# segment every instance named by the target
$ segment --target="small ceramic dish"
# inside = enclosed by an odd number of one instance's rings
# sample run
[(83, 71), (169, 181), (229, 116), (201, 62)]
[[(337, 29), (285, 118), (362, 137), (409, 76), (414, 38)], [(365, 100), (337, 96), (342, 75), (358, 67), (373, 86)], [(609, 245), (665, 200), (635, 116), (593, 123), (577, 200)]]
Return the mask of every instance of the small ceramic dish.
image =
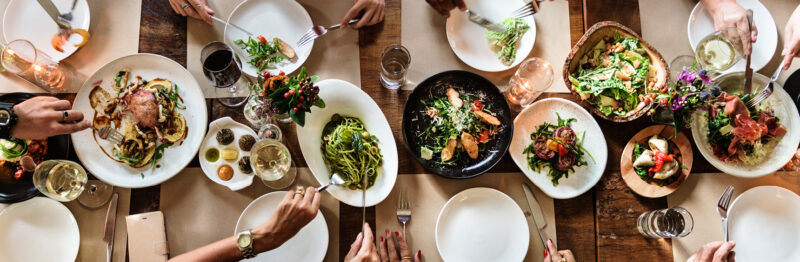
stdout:
[[(676, 137), (674, 127), (665, 125), (655, 125), (646, 128), (639, 132), (628, 142), (623, 151), (620, 164), (622, 177), (625, 182), (633, 191), (639, 195), (650, 198), (657, 198), (669, 195), (685, 182), (691, 172), (693, 161), (693, 154), (692, 147), (687, 137), (680, 131)], [(679, 172), (675, 174), (677, 178), (674, 182), (662, 186), (655, 182), (649, 183), (641, 178), (635, 171), (633, 165), (633, 152), (636, 142), (647, 145), (648, 139), (657, 134), (668, 141), (670, 150), (676, 154), (678, 162), (687, 168), (681, 168)]]
[[(239, 190), (251, 185), (255, 173), (246, 174), (241, 171), (238, 166), (238, 162), (244, 157), (249, 157), (251, 152), (242, 150), (239, 145), (239, 139), (246, 135), (251, 135), (257, 140), (257, 135), (251, 128), (228, 117), (224, 117), (214, 121), (209, 124), (208, 133), (205, 137), (198, 153), (198, 160), (203, 171), (209, 179), (234, 191)], [(223, 149), (236, 150), (238, 153), (235, 160), (225, 160), (220, 157), (214, 162), (211, 162), (206, 159), (206, 152), (212, 149), (216, 149), (220, 151), (220, 156)], [(216, 138), (217, 133), (223, 129), (231, 129), (234, 135), (234, 141), (227, 145), (221, 145)], [(218, 175), (218, 170), (224, 165), (228, 165), (234, 170), (232, 178), (226, 181), (221, 179)]]

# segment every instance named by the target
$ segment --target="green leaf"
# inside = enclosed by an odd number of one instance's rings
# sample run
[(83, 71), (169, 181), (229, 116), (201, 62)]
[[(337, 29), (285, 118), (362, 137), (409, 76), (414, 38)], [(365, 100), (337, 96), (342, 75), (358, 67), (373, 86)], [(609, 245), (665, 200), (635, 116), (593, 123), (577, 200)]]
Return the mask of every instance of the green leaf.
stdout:
[(313, 76), (311, 76), (311, 81), (315, 83), (318, 82), (320, 77), (315, 75)]
[(321, 99), (316, 100), (313, 104), (313, 106), (315, 106), (321, 108), (325, 108), (325, 102)]

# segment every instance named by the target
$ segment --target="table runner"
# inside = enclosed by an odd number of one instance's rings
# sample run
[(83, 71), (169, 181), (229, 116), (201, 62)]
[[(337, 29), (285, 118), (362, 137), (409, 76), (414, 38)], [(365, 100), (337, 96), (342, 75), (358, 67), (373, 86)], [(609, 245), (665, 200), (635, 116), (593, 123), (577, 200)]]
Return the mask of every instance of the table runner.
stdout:
[[(411, 63), (407, 77), (408, 83), (402, 89), (412, 90), (420, 81), (437, 72), (457, 69), (475, 72), (485, 77), (502, 89), (507, 85), (508, 81), (518, 67), (500, 72), (484, 72), (470, 67), (459, 59), (451, 49), (447, 39), (445, 27), (446, 19), (439, 14), (424, 1), (402, 1), (402, 45), (408, 49), (411, 55)], [(536, 23), (536, 40), (532, 51), (529, 57), (542, 57), (551, 63), (554, 75), (552, 84), (548, 92), (569, 92), (561, 76), (563, 64), (571, 48), (568, 1), (541, 2), (541, 12), (534, 16)], [(475, 41), (484, 41), (483, 36), (479, 36)]]
[[(161, 185), (160, 198), (160, 210), (164, 213), (170, 257), (174, 257), (178, 255), (229, 236), (234, 234), (235, 226), (241, 213), (250, 202), (264, 194), (274, 191), (267, 188), (258, 178), (254, 178), (252, 185), (239, 191), (232, 191), (208, 179), (200, 168), (187, 168), (173, 178)], [(328, 227), (330, 239), (326, 256), (324, 261), (337, 261), (339, 246), (339, 202), (328, 193), (323, 193), (321, 209)], [(314, 186), (319, 185), (308, 168), (299, 168), (295, 185)]]
[[(479, 187), (487, 187), (499, 190), (507, 194), (527, 213), (529, 209), (521, 184), (529, 181), (523, 173), (488, 173), (475, 178), (458, 180), (444, 178), (431, 174), (415, 174), (399, 175), (392, 193), (376, 207), (376, 230), (380, 235), (387, 229), (394, 231), (402, 231), (402, 225), (398, 221), (396, 215), (397, 196), (401, 190), (407, 190), (412, 209), (412, 217), (406, 228), (410, 247), (413, 251), (422, 250), (423, 261), (442, 261), (435, 242), (435, 233), (436, 223), (440, 212), (446, 202), (457, 193), (470, 188)], [(556, 241), (555, 217), (553, 200), (536, 187), (529, 183), (544, 212), (545, 218), (547, 220), (546, 235)], [(525, 261), (542, 261), (544, 250), (534, 225), (529, 224), (531, 234), (528, 252)]]
[[(140, 0), (111, 1), (105, 0), (88, 0), (91, 16), (90, 32), (91, 38), (88, 43), (66, 59), (62, 60), (75, 68), (81, 81), (85, 81), (88, 77), (105, 64), (117, 58), (128, 55), (138, 53), (139, 43), (139, 34), (142, 4)], [(17, 92), (42, 93), (47, 91), (32, 84), (9, 72), (2, 72), (0, 76), (0, 93)], [(0, 0), (0, 15), (4, 12), (9, 0)], [(75, 93), (83, 82), (81, 82), (74, 90), (64, 90), (65, 93)], [(5, 43), (16, 39), (4, 39), (2, 43)]]
[[(72, 201), (64, 204), (71, 212), (75, 218), (78, 224), (80, 235), (80, 247), (76, 261), (80, 262), (87, 261), (105, 261), (106, 257), (106, 244), (102, 241), (108, 204), (96, 209), (91, 209), (84, 207), (76, 201)], [(119, 193), (119, 200), (117, 208), (116, 225), (114, 240), (113, 261), (124, 261), (126, 256), (127, 248), (127, 233), (125, 219), (129, 212), (130, 204), (130, 189), (124, 188), (114, 188), (114, 192)], [(7, 204), (0, 204), (0, 212), (9, 205)]]
[(717, 211), (716, 204), (720, 195), (728, 185), (733, 185), (735, 189), (731, 202), (738, 196), (750, 188), (767, 185), (779, 186), (800, 194), (800, 175), (784, 172), (779, 174), (773, 174), (758, 178), (749, 179), (735, 177), (722, 173), (691, 174), (685, 183), (675, 192), (666, 198), (670, 207), (679, 206), (686, 208), (692, 215), (694, 222), (693, 232), (686, 237), (673, 239), (672, 241), (674, 261), (685, 261), (698, 249), (706, 243), (716, 241), (723, 241), (721, 218)]
[[(341, 79), (360, 86), (360, 71), (358, 37), (358, 31), (348, 29), (333, 31), (315, 41), (311, 54), (304, 64), (311, 74), (320, 76), (321, 79)], [(224, 25), (215, 21), (212, 26), (195, 19), (189, 19), (188, 23), (187, 50), (187, 67), (197, 80), (204, 92), (206, 98), (216, 98), (213, 88), (205, 78), (202, 71), (202, 66), (200, 62), (200, 52), (205, 45), (212, 41), (224, 41)], [(314, 24), (326, 26), (337, 24), (351, 6), (349, 1), (335, 1), (299, 0), (311, 17)], [(215, 16), (226, 19), (241, 0), (208, 0), (209, 5), (215, 12)]]

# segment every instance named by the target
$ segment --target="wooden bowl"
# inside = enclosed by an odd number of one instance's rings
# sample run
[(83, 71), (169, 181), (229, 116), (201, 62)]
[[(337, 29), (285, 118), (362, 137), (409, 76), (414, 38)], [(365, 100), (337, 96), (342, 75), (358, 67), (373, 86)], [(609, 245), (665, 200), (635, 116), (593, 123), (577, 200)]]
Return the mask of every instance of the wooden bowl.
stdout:
[[(639, 195), (650, 198), (659, 198), (670, 194), (686, 181), (691, 171), (693, 160), (693, 154), (692, 147), (687, 137), (681, 131), (676, 138), (673, 126), (661, 125), (655, 125), (644, 129), (636, 134), (627, 144), (623, 151), (621, 158), (621, 174), (623, 179), (632, 190)], [(649, 183), (641, 179), (636, 173), (632, 165), (634, 160), (632, 155), (636, 142), (647, 144), (647, 140), (655, 134), (659, 134), (662, 138), (672, 138), (668, 140), (671, 148), (676, 149), (680, 155), (677, 160), (687, 168), (682, 170), (675, 176), (679, 176), (676, 181), (670, 184), (662, 186), (655, 183)]]
[(569, 75), (577, 70), (581, 58), (591, 50), (599, 42), (605, 37), (609, 36), (613, 37), (615, 33), (628, 37), (633, 37), (637, 38), (649, 56), (652, 66), (656, 73), (656, 79), (655, 90), (660, 89), (668, 84), (669, 74), (668, 66), (661, 54), (653, 48), (637, 34), (630, 29), (616, 22), (611, 21), (597, 22), (583, 35), (572, 49), (567, 58), (563, 68), (563, 78), (566, 84), (570, 89), (573, 95), (577, 97), (583, 107), (587, 108), (596, 115), (607, 120), (615, 122), (628, 122), (636, 119), (644, 115), (649, 111), (653, 104), (651, 103), (632, 114), (628, 116), (608, 116), (604, 114), (592, 105), (580, 99), (580, 95), (576, 91), (571, 88), (572, 84), (569, 80)]

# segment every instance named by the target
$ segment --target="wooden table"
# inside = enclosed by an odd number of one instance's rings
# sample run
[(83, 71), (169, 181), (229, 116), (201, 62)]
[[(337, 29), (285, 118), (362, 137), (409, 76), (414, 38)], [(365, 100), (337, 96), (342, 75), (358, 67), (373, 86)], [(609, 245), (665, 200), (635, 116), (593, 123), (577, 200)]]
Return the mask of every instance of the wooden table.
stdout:
[[(623, 182), (619, 173), (619, 157), (627, 140), (650, 123), (646, 118), (622, 125), (596, 118), (605, 134), (609, 149), (609, 159), (604, 176), (594, 188), (581, 196), (567, 200), (555, 200), (556, 224), (559, 249), (572, 249), (578, 261), (605, 261), (628, 260), (634, 252), (638, 261), (672, 261), (671, 241), (646, 239), (640, 236), (636, 228), (635, 218), (643, 212), (668, 206), (666, 198), (649, 199), (636, 196)], [(372, 96), (386, 114), (398, 144), (400, 174), (424, 173), (423, 169), (402, 146), (403, 141), (400, 130), (402, 109), (409, 92), (384, 89), (379, 82), (380, 67), (379, 62), (382, 49), (388, 45), (401, 43), (401, 0), (386, 0), (385, 22), (359, 31), (359, 49), (362, 89)], [(187, 19), (174, 13), (167, 0), (143, 0), (139, 52), (161, 54), (186, 66), (187, 32)], [(612, 20), (622, 23), (641, 34), (638, 0), (569, 0), (570, 32), (573, 45), (588, 27), (599, 21)], [(340, 205), (340, 256), (344, 256), (349, 249), (350, 243), (360, 231), (361, 208)], [(147, 188), (132, 190), (131, 214), (159, 210), (159, 185)], [(240, 109), (230, 109), (208, 99), (210, 121), (225, 116), (231, 116), (239, 121), (244, 121)], [(717, 172), (714, 168), (698, 154), (695, 154), (693, 172)], [(491, 172), (520, 172), (507, 155)], [(292, 125), (283, 125), (285, 132), (293, 152), (300, 152)], [(375, 208), (368, 208), (368, 221), (374, 225), (375, 219)], [(541, 97), (560, 97), (575, 100), (570, 94), (546, 94)], [(299, 153), (295, 158), (299, 166), (307, 166)], [(195, 160), (190, 166), (200, 166)]]

